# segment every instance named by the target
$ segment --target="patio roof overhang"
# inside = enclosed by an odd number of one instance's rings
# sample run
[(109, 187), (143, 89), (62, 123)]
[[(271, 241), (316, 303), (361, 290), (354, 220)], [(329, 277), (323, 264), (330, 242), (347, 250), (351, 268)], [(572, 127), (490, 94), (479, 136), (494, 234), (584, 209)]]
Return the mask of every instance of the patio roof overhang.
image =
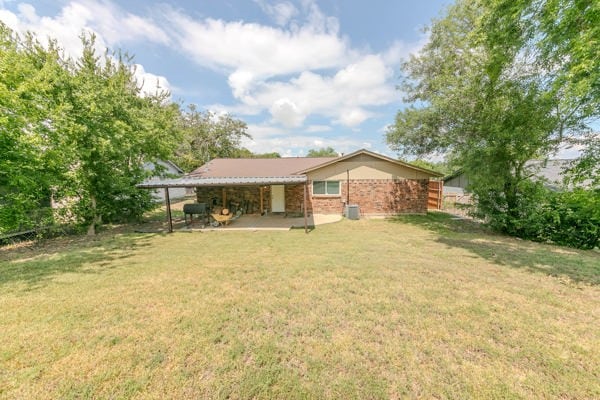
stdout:
[[(201, 177), (185, 176), (180, 178), (168, 179), (155, 179), (136, 185), (137, 188), (146, 189), (164, 189), (167, 214), (167, 218), (169, 226), (169, 233), (173, 232), (173, 227), (170, 198), (169, 193), (169, 188), (209, 187), (221, 186), (225, 187), (230, 186), (256, 186), (273, 185), (296, 184), (304, 184), (304, 200), (303, 204), (305, 227), (305, 233), (308, 233), (307, 220), (307, 184), (308, 180), (306, 175), (289, 175), (287, 176), (263, 177)], [(223, 202), (225, 202), (225, 188), (223, 188), (224, 196)], [(263, 190), (261, 186), (261, 197)]]
[(155, 179), (136, 185), (139, 188), (147, 189), (170, 188), (192, 187), (215, 186), (251, 186), (291, 184), (302, 184), (307, 182), (307, 177), (304, 175), (292, 175), (294, 176), (264, 177), (212, 177), (208, 178), (196, 177), (186, 177), (170, 179)]

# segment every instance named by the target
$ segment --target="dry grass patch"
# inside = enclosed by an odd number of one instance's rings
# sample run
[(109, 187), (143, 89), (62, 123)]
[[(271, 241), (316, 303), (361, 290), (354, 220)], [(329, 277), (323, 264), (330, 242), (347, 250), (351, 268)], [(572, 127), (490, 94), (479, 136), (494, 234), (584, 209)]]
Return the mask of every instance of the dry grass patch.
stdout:
[(112, 234), (108, 231), (94, 241), (50, 242), (34, 249), (23, 248), (0, 252), (0, 396), (11, 398), (427, 398), (600, 398), (600, 335), (597, 324), (600, 319), (600, 259), (598, 251), (577, 251), (490, 235), (476, 227), (440, 214), (423, 217), (405, 217), (390, 221), (349, 221), (323, 226), (306, 235), (302, 231), (179, 233), (167, 235)]

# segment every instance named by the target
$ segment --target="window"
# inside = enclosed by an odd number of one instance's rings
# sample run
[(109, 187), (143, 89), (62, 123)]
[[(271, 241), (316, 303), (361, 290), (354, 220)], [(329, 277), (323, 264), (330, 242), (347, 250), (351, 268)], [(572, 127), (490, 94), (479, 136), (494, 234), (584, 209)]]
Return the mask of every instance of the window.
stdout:
[(313, 181), (313, 195), (340, 195), (340, 181)]

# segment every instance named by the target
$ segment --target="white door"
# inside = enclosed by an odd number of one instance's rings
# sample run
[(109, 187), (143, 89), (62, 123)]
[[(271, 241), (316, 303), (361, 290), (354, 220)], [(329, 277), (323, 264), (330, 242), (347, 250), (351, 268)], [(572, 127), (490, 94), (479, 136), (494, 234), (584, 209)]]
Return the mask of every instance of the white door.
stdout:
[(285, 212), (285, 194), (284, 185), (271, 185), (271, 212)]

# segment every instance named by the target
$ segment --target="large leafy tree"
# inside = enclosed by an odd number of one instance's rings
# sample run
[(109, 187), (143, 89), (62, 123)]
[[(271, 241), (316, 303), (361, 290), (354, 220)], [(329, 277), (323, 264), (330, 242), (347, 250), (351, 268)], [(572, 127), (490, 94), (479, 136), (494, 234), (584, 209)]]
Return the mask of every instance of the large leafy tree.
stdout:
[(189, 172), (214, 158), (221, 157), (230, 157), (237, 158), (244, 154), (241, 142), (243, 138), (252, 138), (247, 132), (247, 124), (227, 114), (219, 114), (209, 111), (199, 111), (195, 105), (191, 104), (181, 115), (179, 125), (183, 135), (182, 140), (176, 152), (175, 160), (180, 167)]
[(570, 85), (568, 74), (570, 68), (563, 65), (550, 47), (542, 42), (549, 36), (539, 31), (546, 16), (537, 7), (550, 10), (557, 1), (494, 1), (460, 0), (441, 18), (434, 21), (430, 29), (430, 39), (418, 55), (412, 57), (403, 66), (405, 77), (401, 87), (410, 106), (398, 112), (395, 123), (387, 132), (387, 141), (391, 147), (401, 153), (423, 155), (444, 152), (470, 176), (472, 190), (478, 200), (478, 212), (502, 230), (518, 234), (529, 207), (535, 206), (540, 187), (529, 180), (530, 174), (525, 163), (534, 158), (542, 158), (555, 151), (566, 140), (574, 138), (594, 111), (593, 103)]
[(114, 221), (137, 218), (152, 205), (149, 192), (136, 189), (135, 185), (143, 180), (149, 173), (143, 169), (144, 162), (155, 161), (160, 158), (167, 159), (178, 141), (177, 118), (179, 114), (178, 107), (165, 101), (167, 94), (162, 93), (149, 97), (142, 96), (134, 76), (134, 71), (129, 59), (119, 54), (98, 56), (94, 49), (93, 37), (82, 37), (83, 53), (79, 59), (67, 63), (66, 67), (71, 74), (71, 84), (67, 91), (66, 106), (68, 110), (56, 123), (64, 131), (68, 146), (65, 155), (70, 161), (70, 184), (65, 186), (66, 195), (77, 200), (75, 206), (76, 214), (88, 228), (88, 233), (93, 234), (96, 227), (104, 221)]
[[(558, 99), (556, 112), (565, 116), (559, 129), (567, 132), (565, 139), (572, 144), (583, 144), (585, 150), (570, 172), (574, 183), (591, 180), (598, 186), (600, 182), (600, 132), (593, 132), (587, 124), (600, 116), (600, 3), (596, 1), (562, 0), (527, 1), (496, 0), (490, 4), (490, 11), (485, 22), (485, 28), (490, 34), (490, 42), (500, 43), (513, 36), (519, 37), (522, 49), (531, 55), (530, 60), (541, 71), (540, 77), (557, 95)], [(569, 134), (569, 130), (584, 134), (574, 136)]]
[[(104, 221), (114, 221), (139, 217), (151, 204), (150, 193), (135, 188), (148, 174), (143, 167), (145, 162), (168, 158), (179, 141), (177, 125), (179, 114), (178, 106), (168, 102), (166, 93), (159, 93), (154, 96), (142, 96), (134, 76), (134, 71), (129, 59), (119, 55), (99, 57), (94, 52), (94, 37), (83, 37), (83, 54), (78, 60), (64, 59), (55, 41), (41, 46), (30, 33), (23, 40), (0, 23), (0, 164), (0, 232), (27, 229), (52, 222), (54, 214), (49, 208), (51, 195), (77, 221), (89, 227), (88, 232), (93, 234), (97, 225)], [(39, 210), (49, 211), (41, 218)]]
[(66, 169), (66, 165), (62, 156), (62, 137), (52, 124), (53, 117), (62, 111), (62, 91), (68, 78), (60, 63), (58, 49), (52, 41), (44, 48), (30, 35), (22, 39), (0, 22), (0, 233), (28, 229), (40, 224), (48, 224), (53, 220), (49, 204), (52, 192), (60, 183)]

